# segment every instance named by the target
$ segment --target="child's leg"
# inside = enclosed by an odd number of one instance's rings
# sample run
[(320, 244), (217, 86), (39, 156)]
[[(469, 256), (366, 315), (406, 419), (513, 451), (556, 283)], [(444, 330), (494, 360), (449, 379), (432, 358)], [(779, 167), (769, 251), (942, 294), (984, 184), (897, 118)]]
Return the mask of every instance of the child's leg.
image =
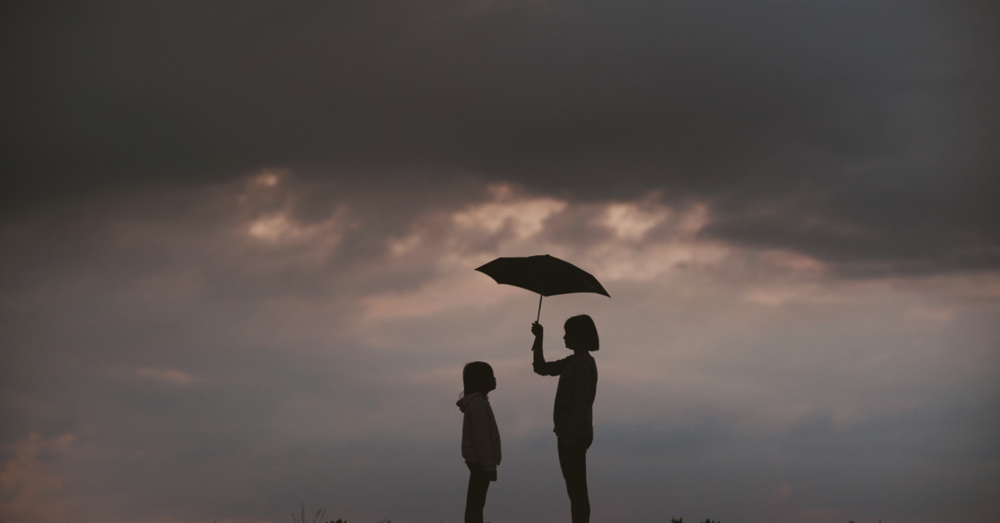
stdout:
[(465, 523), (484, 523), (483, 510), (485, 505), (487, 492), (490, 482), (485, 473), (480, 463), (476, 462), (466, 462), (470, 472), (470, 477), (468, 485), (465, 515)]

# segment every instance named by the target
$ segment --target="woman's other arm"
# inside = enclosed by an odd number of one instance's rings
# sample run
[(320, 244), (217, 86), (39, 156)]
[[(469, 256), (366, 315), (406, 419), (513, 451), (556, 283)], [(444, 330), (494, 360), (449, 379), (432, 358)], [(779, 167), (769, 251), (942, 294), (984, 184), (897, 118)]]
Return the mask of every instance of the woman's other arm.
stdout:
[(592, 429), (592, 407), (595, 396), (596, 375), (595, 377), (596, 366), (592, 366), (593, 359), (580, 357), (575, 363), (573, 371), (575, 375), (575, 379), (573, 395), (573, 401), (569, 419), (570, 434), (568, 438), (571, 443), (582, 437), (589, 436), (584, 432), (591, 432), (585, 429)]

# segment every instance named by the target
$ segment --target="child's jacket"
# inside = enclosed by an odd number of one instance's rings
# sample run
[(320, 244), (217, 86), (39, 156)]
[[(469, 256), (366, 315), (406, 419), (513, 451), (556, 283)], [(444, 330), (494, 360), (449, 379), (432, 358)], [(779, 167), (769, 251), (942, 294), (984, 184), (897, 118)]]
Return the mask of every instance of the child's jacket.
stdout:
[(479, 462), (486, 473), (494, 470), (501, 460), (501, 449), (500, 436), (493, 412), (488, 399), (480, 393), (474, 393), (464, 397), (457, 402), (457, 406), (464, 414), (462, 437), (462, 455), (465, 460), (471, 462)]

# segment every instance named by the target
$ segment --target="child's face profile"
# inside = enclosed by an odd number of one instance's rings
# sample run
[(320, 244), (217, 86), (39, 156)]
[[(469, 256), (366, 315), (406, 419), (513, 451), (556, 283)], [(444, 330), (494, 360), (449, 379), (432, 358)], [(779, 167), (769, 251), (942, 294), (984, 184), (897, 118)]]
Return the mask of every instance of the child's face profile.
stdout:
[(492, 371), (486, 380), (486, 392), (489, 392), (495, 390), (497, 386), (497, 381)]

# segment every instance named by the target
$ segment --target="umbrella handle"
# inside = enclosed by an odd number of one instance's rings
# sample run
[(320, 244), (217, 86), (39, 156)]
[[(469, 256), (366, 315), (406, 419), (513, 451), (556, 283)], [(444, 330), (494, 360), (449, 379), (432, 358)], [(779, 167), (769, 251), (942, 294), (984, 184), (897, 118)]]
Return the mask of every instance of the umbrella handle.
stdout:
[(539, 321), (540, 317), (540, 313), (542, 302), (543, 295), (540, 292), (539, 304), (538, 309), (538, 313), (536, 317), (536, 323)]

